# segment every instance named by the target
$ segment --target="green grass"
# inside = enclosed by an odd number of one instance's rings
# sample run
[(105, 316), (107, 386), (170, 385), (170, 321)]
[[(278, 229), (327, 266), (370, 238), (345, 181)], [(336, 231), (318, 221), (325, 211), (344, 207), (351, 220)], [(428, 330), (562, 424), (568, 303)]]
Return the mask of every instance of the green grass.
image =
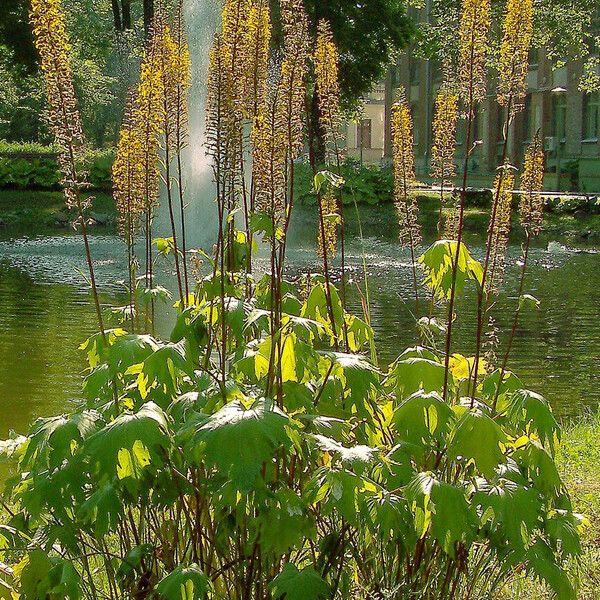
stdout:
[[(600, 412), (595, 416), (585, 416), (565, 426), (562, 442), (557, 456), (559, 468), (565, 484), (571, 495), (575, 511), (584, 514), (590, 523), (582, 532), (582, 555), (578, 561), (573, 561), (570, 569), (572, 578), (576, 583), (578, 591), (577, 600), (598, 600), (600, 596)], [(517, 600), (544, 600), (553, 598), (544, 585), (524, 577), (516, 580), (506, 592), (505, 598), (511, 598)]]
[[(2, 190), (0, 194), (0, 219), (8, 228), (41, 227), (55, 227), (57, 221), (62, 221), (69, 218), (69, 214), (65, 206), (63, 192), (36, 191)], [(106, 215), (112, 218), (115, 216), (115, 209), (114, 202), (110, 194), (100, 192), (92, 194), (93, 198), (92, 213)]]

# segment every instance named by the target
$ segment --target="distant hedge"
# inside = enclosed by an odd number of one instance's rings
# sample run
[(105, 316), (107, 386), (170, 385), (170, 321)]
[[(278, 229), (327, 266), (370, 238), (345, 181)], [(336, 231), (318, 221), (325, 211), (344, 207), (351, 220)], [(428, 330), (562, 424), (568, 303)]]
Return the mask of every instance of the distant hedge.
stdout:
[[(52, 190), (59, 189), (60, 174), (56, 157), (56, 149), (51, 146), (42, 146), (38, 144), (19, 144), (0, 142), (0, 188), (9, 189), (29, 189)], [(89, 173), (88, 178), (91, 188), (107, 191), (111, 189), (111, 170), (114, 154), (112, 150), (92, 150), (87, 152), (81, 168)]]

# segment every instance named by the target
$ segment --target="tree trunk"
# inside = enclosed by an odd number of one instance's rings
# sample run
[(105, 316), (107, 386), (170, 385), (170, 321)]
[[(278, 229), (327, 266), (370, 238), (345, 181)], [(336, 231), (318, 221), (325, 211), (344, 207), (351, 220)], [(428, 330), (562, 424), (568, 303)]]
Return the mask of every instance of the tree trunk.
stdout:
[(112, 0), (112, 5), (113, 17), (114, 27), (117, 32), (123, 31), (123, 23), (121, 17), (121, 13), (119, 4), (119, 0)]
[(122, 6), (122, 22), (123, 30), (132, 30), (131, 13), (131, 0), (121, 0)]
[(143, 0), (143, 6), (144, 28), (147, 37), (149, 35), (150, 29), (152, 25), (154, 16), (154, 0)]
[(386, 162), (391, 161), (393, 156), (392, 138), (391, 131), (391, 122), (392, 108), (394, 100), (394, 73), (395, 65), (391, 65), (388, 69), (385, 81), (384, 112), (384, 158)]

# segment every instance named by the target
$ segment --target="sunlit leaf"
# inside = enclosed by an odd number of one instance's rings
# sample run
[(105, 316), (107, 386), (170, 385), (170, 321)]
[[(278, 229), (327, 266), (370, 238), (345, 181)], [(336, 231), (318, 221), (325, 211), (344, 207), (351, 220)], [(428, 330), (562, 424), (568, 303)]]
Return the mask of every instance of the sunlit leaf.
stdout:
[(457, 242), (450, 240), (438, 240), (431, 245), (419, 259), (425, 271), (426, 276), (425, 283), (437, 297), (449, 298), (452, 288), (454, 264), (456, 263), (456, 274), (455, 285), (456, 293), (461, 293), (467, 281), (472, 280), (481, 285), (483, 274), (483, 269), (480, 263), (473, 258), (465, 245), (461, 243), (457, 258)]
[(450, 457), (454, 460), (460, 458), (465, 461), (473, 460), (479, 471), (486, 477), (491, 479), (494, 475), (497, 467), (506, 460), (499, 444), (506, 442), (505, 434), (495, 421), (488, 416), (474, 410), (465, 413), (456, 424), (451, 433), (448, 451)]
[(156, 589), (158, 596), (161, 600), (200, 600), (205, 597), (209, 586), (209, 580), (197, 564), (192, 564), (187, 567), (178, 566), (172, 572), (167, 575), (157, 584)]
[(283, 569), (269, 584), (268, 588), (275, 599), (285, 596), (286, 600), (318, 600), (329, 595), (329, 586), (313, 568), (309, 566), (301, 570), (291, 563), (286, 563)]
[(223, 476), (230, 477), (233, 483), (243, 490), (250, 490), (259, 474), (264, 463), (272, 457), (278, 447), (289, 445), (290, 441), (286, 429), (289, 425), (289, 418), (268, 400), (259, 399), (246, 406), (240, 401), (231, 402), (199, 425), (192, 441), (197, 458), (204, 457), (211, 464), (216, 465)]

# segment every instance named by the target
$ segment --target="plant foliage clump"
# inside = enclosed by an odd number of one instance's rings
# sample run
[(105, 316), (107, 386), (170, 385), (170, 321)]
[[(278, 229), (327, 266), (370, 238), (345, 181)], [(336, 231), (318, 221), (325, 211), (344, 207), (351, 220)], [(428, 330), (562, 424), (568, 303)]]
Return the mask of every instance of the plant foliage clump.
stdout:
[[(129, 188), (130, 178), (140, 181), (146, 214), (146, 288), (138, 291), (130, 258), (130, 303), (122, 319), (128, 328), (106, 329), (95, 293), (100, 330), (81, 346), (89, 361), (83, 389), (85, 399), (68, 414), (36, 420), (27, 436), (14, 436), (1, 444), (0, 451), (17, 465), (6, 486), (7, 516), (0, 528), (1, 597), (27, 600), (68, 598), (317, 600), (327, 598), (487, 598), (519, 571), (545, 581), (560, 599), (575, 598), (564, 565), (580, 551), (579, 530), (586, 520), (575, 512), (553, 460), (561, 432), (547, 401), (507, 369), (508, 351), (499, 369), (490, 361), (450, 351), (454, 300), (468, 285), (487, 295), (486, 271), (462, 242), (463, 187), (457, 238), (437, 240), (417, 258), (417, 242), (409, 240), (415, 296), (450, 304), (447, 326), (425, 316), (417, 322), (424, 337), (385, 367), (379, 362), (366, 299), (364, 319), (348, 312), (345, 305), (340, 157), (333, 138), (332, 171), (313, 169), (313, 188), (318, 200), (323, 272), (291, 280), (285, 276), (287, 232), (294, 203), (295, 164), (303, 148), (306, 79), (309, 59), (315, 57), (301, 0), (283, 0), (279, 6), (285, 34), (283, 57), (265, 62), (268, 32), (262, 0), (227, 0), (211, 53), (207, 120), (218, 216), (217, 244), (188, 290), (176, 263), (187, 259), (174, 238), (149, 239), (158, 177), (163, 175), (174, 230), (168, 160), (158, 160), (160, 142), (170, 147), (168, 101), (165, 65), (159, 58), (167, 21), (157, 21), (148, 42), (132, 120), (125, 123), (116, 174), (120, 204), (124, 208), (139, 188)], [(142, 322), (137, 317), (138, 301), (151, 305), (168, 291), (152, 284), (152, 244), (164, 255), (174, 253), (180, 296), (169, 339), (155, 337), (152, 308)], [(414, 236), (412, 125), (406, 104), (395, 106), (396, 198), (406, 216), (405, 227)], [(484, 53), (462, 29), (462, 42), (477, 56), (461, 56), (469, 122), (479, 95), (479, 61)], [(501, 263), (510, 179), (505, 177), (499, 218), (489, 227), (493, 265)], [(526, 169), (529, 195), (522, 217), (532, 234), (537, 224), (532, 201), (541, 156), (534, 147)], [(336, 53), (325, 22), (317, 48), (328, 75), (335, 75)], [(486, 9), (465, 0), (465, 20), (485, 29), (488, 24)], [(321, 115), (338, 106), (336, 81), (330, 79), (327, 93), (321, 80)], [(258, 237), (266, 244), (270, 269), (260, 274), (251, 261)], [(341, 291), (330, 280), (338, 228), (342, 250)], [(126, 146), (135, 123), (148, 126), (138, 145)], [(125, 227), (129, 253), (136, 252), (128, 222)], [(185, 117), (183, 99), (171, 115)], [(253, 156), (252, 169), (247, 177), (245, 155)], [(150, 104), (162, 112), (150, 115)]]

